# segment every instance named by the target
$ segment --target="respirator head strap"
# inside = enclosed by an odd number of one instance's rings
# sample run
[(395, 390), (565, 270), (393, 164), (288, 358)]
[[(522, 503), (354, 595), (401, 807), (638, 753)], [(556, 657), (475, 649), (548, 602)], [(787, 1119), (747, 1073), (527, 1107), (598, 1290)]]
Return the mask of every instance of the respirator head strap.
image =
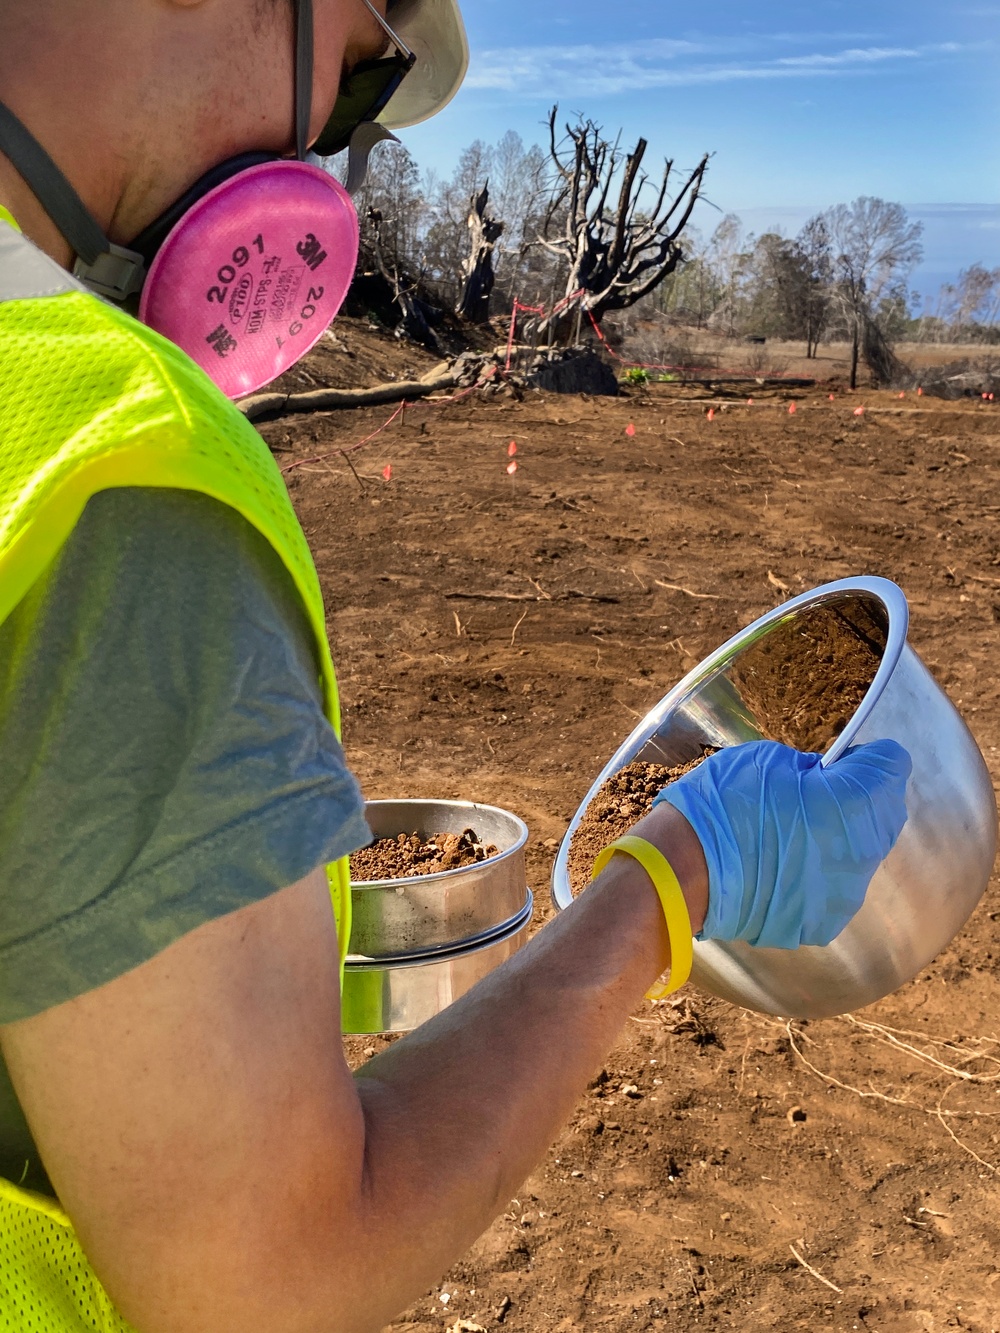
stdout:
[(305, 162), (308, 149), (314, 74), (314, 33), (312, 0), (296, 0), (295, 104), (296, 158)]
[(140, 253), (109, 241), (69, 181), (44, 148), (9, 108), (0, 101), (0, 147), (38, 199), (50, 218), (76, 255), (74, 274), (92, 290), (115, 301), (122, 302), (141, 289), (145, 274), (145, 263)]

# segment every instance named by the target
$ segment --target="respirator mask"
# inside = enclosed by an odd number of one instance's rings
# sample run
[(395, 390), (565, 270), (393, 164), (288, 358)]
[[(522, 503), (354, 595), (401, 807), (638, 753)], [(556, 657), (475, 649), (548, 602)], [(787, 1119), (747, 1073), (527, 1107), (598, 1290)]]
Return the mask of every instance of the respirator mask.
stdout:
[(0, 145), (78, 257), (73, 272), (91, 291), (132, 311), (143, 322), (182, 348), (230, 399), (252, 393), (287, 370), (314, 346), (340, 309), (354, 274), (359, 251), (359, 224), (351, 194), (363, 182), (371, 149), (391, 133), (375, 120), (416, 62), (416, 56), (367, 0), (363, 0), (396, 49), (392, 56), (362, 63), (345, 79), (334, 113), (314, 147), (323, 156), (350, 149), (346, 187), (306, 158), (313, 83), (313, 0), (296, 0), (295, 122), (296, 159), (262, 153), (245, 154), (218, 165), (126, 247), (110, 242), (59, 168), (26, 127), (0, 102)]

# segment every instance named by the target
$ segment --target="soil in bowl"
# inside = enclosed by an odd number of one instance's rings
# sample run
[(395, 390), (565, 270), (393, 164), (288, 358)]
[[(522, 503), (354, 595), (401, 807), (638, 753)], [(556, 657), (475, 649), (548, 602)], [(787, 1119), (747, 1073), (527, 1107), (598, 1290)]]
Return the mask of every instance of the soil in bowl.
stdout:
[(498, 848), (491, 844), (484, 844), (472, 828), (460, 833), (442, 833), (425, 840), (416, 833), (409, 834), (401, 833), (395, 838), (382, 838), (353, 853), (350, 858), (351, 881), (358, 883), (423, 876), (474, 865), (498, 854)]
[(628, 764), (607, 779), (590, 802), (571, 842), (568, 863), (569, 878), (574, 894), (582, 891), (589, 882), (594, 861), (603, 849), (625, 833), (651, 810), (655, 798), (661, 790), (696, 768), (716, 750), (707, 747), (701, 755), (685, 763), (672, 767), (639, 761)]
[(807, 752), (822, 753), (832, 745), (859, 708), (878, 671), (886, 647), (886, 629), (882, 604), (856, 597), (844, 605), (817, 606), (776, 627), (741, 654), (728, 674), (763, 736)]

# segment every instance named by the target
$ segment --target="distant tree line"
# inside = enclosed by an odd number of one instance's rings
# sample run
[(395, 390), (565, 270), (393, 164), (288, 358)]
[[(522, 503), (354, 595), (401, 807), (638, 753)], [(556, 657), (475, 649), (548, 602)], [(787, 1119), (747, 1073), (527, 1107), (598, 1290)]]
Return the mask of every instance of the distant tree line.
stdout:
[(908, 291), (908, 280), (922, 257), (921, 224), (911, 222), (901, 205), (863, 197), (849, 206), (839, 205), (816, 215), (792, 239), (776, 233), (745, 235), (739, 216), (726, 215), (707, 240), (696, 232), (689, 232), (687, 263), (663, 284), (654, 301), (655, 308), (695, 327), (723, 329), (733, 334), (805, 341), (810, 358), (821, 342), (850, 340), (866, 309), (890, 338), (909, 337), (941, 342), (1000, 342), (1000, 271), (975, 264), (962, 271), (954, 283), (948, 283), (914, 315), (920, 299)]
[(803, 341), (808, 357), (814, 357), (823, 341), (848, 341), (852, 348), (852, 383), (856, 383), (859, 363), (873, 339), (890, 342), (907, 331), (910, 318), (908, 279), (922, 257), (921, 224), (912, 222), (901, 205), (863, 196), (849, 205), (840, 204), (812, 217), (795, 238), (775, 233), (747, 236), (737, 215), (725, 216), (707, 240), (691, 235), (688, 262), (665, 282), (656, 295), (656, 309), (680, 323), (721, 330), (733, 336)]

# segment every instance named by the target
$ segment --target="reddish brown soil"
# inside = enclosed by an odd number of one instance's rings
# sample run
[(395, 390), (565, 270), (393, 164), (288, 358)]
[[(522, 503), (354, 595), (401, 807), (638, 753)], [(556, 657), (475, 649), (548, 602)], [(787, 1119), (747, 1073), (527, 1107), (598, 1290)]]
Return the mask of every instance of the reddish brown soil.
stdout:
[(497, 854), (498, 849), (494, 845), (483, 844), (473, 830), (467, 829), (461, 834), (443, 833), (424, 841), (418, 834), (401, 834), (396, 838), (379, 839), (350, 855), (351, 880), (358, 883), (427, 875), (473, 865)]
[[(897, 579), (911, 600), (911, 641), (963, 711), (995, 772), (1000, 742), (1000, 685), (996, 669), (1000, 592), (1000, 406), (811, 392), (789, 416), (788, 397), (756, 394), (753, 408), (719, 399), (711, 423), (698, 396), (659, 384), (640, 397), (598, 401), (537, 395), (414, 408), (354, 457), (361, 487), (339, 454), (385, 421), (387, 409), (282, 420), (263, 428), (284, 463), (326, 455), (287, 476), (324, 580), (345, 705), (347, 752), (371, 797), (466, 797), (518, 810), (530, 824), (529, 879), (543, 907), (552, 855), (569, 817), (615, 746), (687, 668), (784, 595), (862, 571)], [(480, 1243), (394, 1326), (396, 1333), (452, 1329), (462, 1320), (512, 1331), (864, 1330), (901, 1333), (1000, 1329), (1000, 1099), (994, 1085), (963, 1080), (917, 1058), (889, 1034), (955, 1068), (995, 1077), (1000, 998), (1000, 895), (995, 881), (965, 932), (914, 984), (859, 1017), (791, 1026), (734, 1009), (696, 991), (638, 1012), (546, 1159)], [(521, 468), (512, 481), (505, 472), (511, 439)], [(351, 1043), (356, 1061), (383, 1041)]]
[(625, 766), (607, 780), (591, 800), (571, 842), (568, 863), (569, 878), (575, 893), (582, 891), (590, 880), (594, 861), (604, 848), (623, 835), (640, 819), (650, 812), (655, 798), (663, 789), (700, 765), (711, 751), (706, 751), (703, 755), (687, 763), (672, 767), (642, 762), (634, 762)]
[(877, 673), (885, 646), (884, 628), (865, 613), (864, 603), (851, 603), (852, 622), (845, 619), (846, 611), (835, 607), (819, 606), (775, 629), (741, 655), (731, 672), (733, 681), (764, 736), (807, 752), (823, 753), (842, 732), (862, 702)]

